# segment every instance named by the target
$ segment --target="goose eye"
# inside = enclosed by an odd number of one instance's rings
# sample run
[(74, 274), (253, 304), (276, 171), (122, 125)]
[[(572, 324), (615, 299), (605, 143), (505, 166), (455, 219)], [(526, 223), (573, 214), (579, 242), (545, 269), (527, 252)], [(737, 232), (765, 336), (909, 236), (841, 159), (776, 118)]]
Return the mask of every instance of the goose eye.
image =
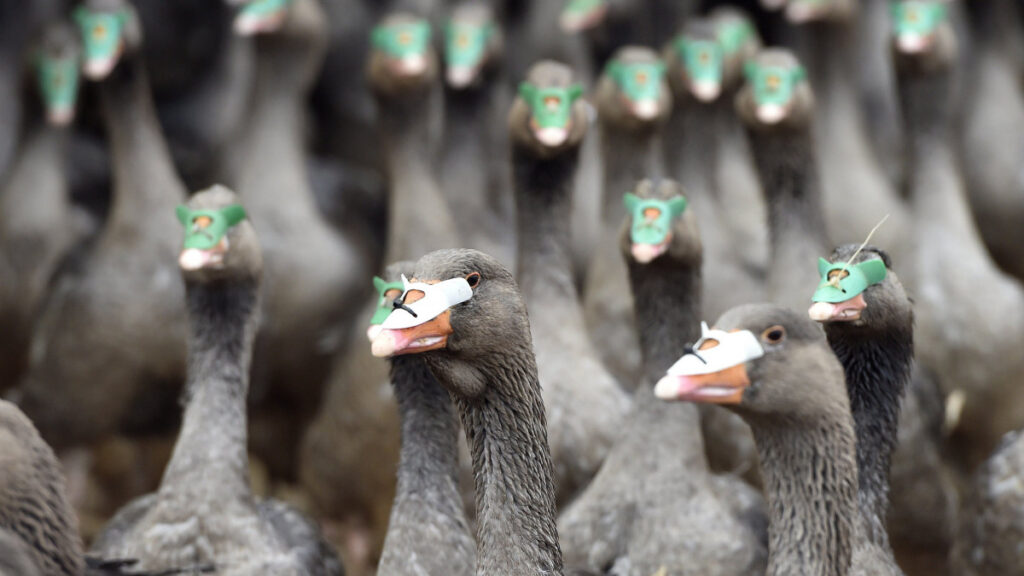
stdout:
[(481, 275), (477, 272), (473, 272), (469, 274), (464, 278), (468, 281), (467, 282), (471, 288), (476, 288), (479, 284), (481, 280)]
[(779, 325), (775, 325), (765, 330), (761, 336), (764, 341), (773, 344), (777, 344), (783, 341), (785, 337), (785, 328)]

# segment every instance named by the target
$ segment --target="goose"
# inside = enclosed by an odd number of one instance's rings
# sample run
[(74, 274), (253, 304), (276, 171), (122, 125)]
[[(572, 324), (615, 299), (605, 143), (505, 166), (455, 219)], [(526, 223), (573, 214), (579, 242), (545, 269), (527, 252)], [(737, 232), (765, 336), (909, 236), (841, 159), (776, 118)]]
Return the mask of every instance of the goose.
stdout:
[(894, 5), (892, 46), (902, 114), (908, 146), (907, 171), (909, 197), (915, 222), (915, 249), (905, 275), (915, 278), (918, 355), (923, 365), (936, 373), (943, 393), (963, 395), (964, 401), (954, 436), (970, 469), (989, 455), (1004, 433), (1024, 425), (1024, 399), (1019, 384), (1024, 374), (1024, 357), (1018, 351), (1024, 339), (1024, 287), (998, 269), (983, 244), (978, 229), (971, 218), (965, 190), (957, 169), (951, 131), (952, 111), (951, 90), (957, 44), (948, 16), (949, 5), (943, 2), (901, 2)]
[(512, 196), (508, 189), (509, 177), (501, 116), (508, 105), (507, 84), (502, 77), (503, 37), (491, 9), (484, 3), (463, 3), (454, 8), (445, 26), (445, 103), (443, 149), (441, 164), (441, 185), (465, 246), (482, 250), (497, 257), (509, 266), (513, 265), (515, 241)]
[[(649, 576), (661, 569), (672, 575), (763, 574), (766, 551), (762, 536), (748, 521), (764, 514), (760, 494), (736, 478), (710, 475), (701, 437), (699, 412), (691, 405), (662, 403), (654, 397), (653, 386), (686, 343), (696, 339), (701, 295), (702, 242), (697, 230), (696, 216), (674, 180), (643, 181), (626, 198), (629, 205), (628, 230), (619, 243), (628, 263), (644, 360), (644, 378), (634, 394), (634, 408), (626, 418), (604, 464), (586, 490), (564, 509), (557, 524), (566, 561), (598, 571)], [(662, 440), (651, 443), (652, 435)]]
[(994, 452), (979, 468), (970, 480), (960, 511), (960, 516), (949, 558), (952, 576), (1008, 576), (1019, 573), (1022, 561), (1019, 543), (1024, 532), (1024, 518), (1020, 512), (1024, 507), (1024, 497), (1019, 480), (1024, 472), (1024, 433), (1018, 430), (1006, 434)]
[[(302, 442), (299, 477), (321, 513), (334, 524), (340, 525), (347, 558), (370, 560), (380, 554), (395, 493), (395, 480), (400, 454), (400, 421), (387, 364), (373, 357), (366, 346), (354, 344), (336, 358), (329, 376), (325, 398)], [(434, 137), (431, 116), (438, 103), (439, 61), (429, 39), (433, 33), (428, 21), (407, 11), (387, 14), (372, 31), (366, 69), (378, 111), (377, 129), (388, 174), (388, 222), (384, 252), (388, 262), (414, 259), (431, 250), (456, 246), (459, 242), (457, 229), (436, 176), (431, 154)], [(349, 341), (360, 342), (373, 313), (363, 309)], [(374, 467), (365, 466), (368, 461), (378, 462)]]
[(81, 236), (75, 230), (75, 212), (70, 203), (66, 172), (66, 143), (68, 127), (75, 114), (79, 82), (78, 60), (80, 53), (76, 33), (69, 23), (58, 21), (44, 29), (32, 70), (36, 89), (27, 100), (25, 117), (29, 119), (25, 137), (0, 194), (0, 326), (4, 327), (0, 335), (0, 389), (12, 387), (25, 367), (34, 316), (45, 296), (48, 282), (64, 255)]
[[(402, 444), (396, 493), (377, 574), (381, 576), (417, 574), (428, 576), (471, 576), (475, 569), (476, 543), (469, 528), (458, 483), (459, 465), (458, 454), (459, 423), (447, 391), (438, 383), (421, 358), (414, 356), (397, 356), (390, 359), (392, 384), (402, 418)], [(378, 308), (371, 320), (371, 341), (393, 308), (393, 303), (404, 290), (402, 274), (413, 274), (413, 262), (401, 262), (388, 265), (383, 278), (374, 277), (380, 295)]]
[(596, 473), (619, 430), (630, 403), (625, 392), (601, 362), (601, 358), (590, 340), (571, 273), (570, 231), (568, 225), (570, 195), (580, 153), (580, 145), (587, 132), (586, 111), (580, 99), (582, 89), (567, 66), (553, 61), (541, 61), (533, 66), (507, 116), (512, 152), (513, 185), (516, 203), (518, 250), (517, 272), (523, 296), (531, 314), (532, 340), (537, 344), (537, 365), (544, 388), (543, 397), (549, 418), (548, 430), (558, 502), (565, 502)]
[(812, 574), (827, 576), (903, 574), (884, 551), (870, 540), (858, 513), (856, 438), (841, 366), (817, 325), (806, 316), (776, 304), (747, 304), (728, 310), (656, 384), (655, 393), (660, 399), (722, 404), (741, 415), (751, 425), (758, 448), (770, 514), (767, 575)]
[(257, 501), (252, 494), (248, 476), (247, 413), (248, 376), (260, 306), (263, 261), (260, 243), (237, 194), (224, 187), (216, 186), (197, 193), (175, 212), (186, 232), (178, 263), (185, 283), (189, 332), (189, 362), (182, 428), (158, 490), (127, 504), (114, 516), (93, 544), (92, 551), (107, 556), (137, 558), (140, 569), (159, 570), (184, 564), (212, 563), (225, 575), (286, 574), (342, 575), (341, 565), (322, 540), (316, 527), (289, 506), (277, 501)]
[(583, 305), (588, 328), (602, 360), (620, 382), (635, 383), (639, 368), (639, 346), (635, 332), (625, 265), (618, 251), (618, 232), (624, 213), (618, 195), (630, 189), (643, 177), (659, 177), (665, 172), (660, 143), (662, 129), (671, 112), (671, 96), (665, 76), (665, 65), (652, 49), (627, 45), (614, 53), (597, 84), (595, 98), (598, 111), (603, 177), (601, 233), (585, 280)]
[[(27, 417), (12, 403), (0, 399), (0, 574), (7, 576), (112, 576), (132, 574), (146, 576), (151, 573), (136, 570), (136, 560), (107, 560), (84, 554), (74, 511), (69, 502), (60, 464), (53, 451)], [(193, 574), (211, 572), (211, 566), (188, 563), (159, 573), (168, 576), (181, 573)]]
[(903, 181), (901, 158), (903, 147), (903, 137), (895, 86), (895, 76), (887, 42), (889, 31), (889, 0), (864, 0), (856, 14), (856, 34), (860, 115), (864, 123), (865, 130), (878, 164), (900, 193), (898, 184)]
[(304, 104), (323, 56), (326, 30), (319, 4), (312, 0), (261, 0), (244, 5), (235, 17), (235, 32), (252, 37), (256, 59), (254, 79), (232, 182), (243, 196), (253, 221), (260, 229), (266, 264), (262, 321), (254, 357), (252, 402), (259, 408), (254, 412), (253, 447), (276, 476), (291, 477), (295, 468), (295, 447), (319, 405), (334, 352), (340, 350), (363, 290), (357, 279), (368, 271), (368, 265), (346, 236), (331, 227), (316, 207), (305, 162), (303, 139)]
[(963, 125), (959, 146), (967, 195), (979, 232), (997, 264), (1019, 280), (1024, 281), (1024, 177), (1020, 168), (1024, 155), (1024, 144), (1019, 136), (1024, 130), (1024, 96), (1019, 71), (1013, 60), (1012, 44), (1022, 34), (1015, 3), (998, 0), (981, 3), (963, 3), (970, 19), (972, 59), (973, 64), (967, 73)]
[(766, 280), (766, 295), (768, 300), (796, 309), (802, 308), (807, 304), (806, 287), (816, 285), (819, 276), (805, 264), (826, 251), (829, 244), (822, 209), (822, 186), (811, 125), (814, 112), (814, 97), (803, 67), (792, 53), (784, 49), (766, 49), (747, 63), (745, 73), (746, 80), (736, 99), (736, 110), (744, 125), (768, 208), (770, 251)]
[(860, 112), (857, 81), (856, 16), (859, 4), (851, 0), (790, 0), (786, 7), (787, 20), (797, 26), (795, 42), (799, 47), (797, 53), (806, 70), (816, 98), (815, 122), (813, 128), (820, 153), (819, 158), (822, 182), (822, 197), (829, 234), (838, 240), (851, 242), (859, 239), (881, 219), (888, 216), (889, 222), (877, 232), (877, 242), (888, 247), (900, 261), (906, 244), (910, 221), (905, 207), (872, 151)]
[(401, 307), (387, 317), (370, 347), (378, 358), (419, 353), (432, 373), (452, 397), (470, 445), (476, 488), (477, 528), (477, 575), (505, 574), (510, 576), (580, 574), (589, 572), (564, 570), (555, 519), (555, 487), (545, 425), (545, 413), (526, 309), (511, 273), (492, 257), (471, 249), (446, 249), (427, 254), (417, 261), (414, 275), (399, 300)]
[[(957, 498), (953, 477), (943, 461), (941, 440), (932, 429), (916, 430), (920, 420), (928, 418), (915, 394), (925, 394), (921, 380), (928, 377), (913, 363), (913, 306), (893, 268), (888, 253), (874, 247), (849, 244), (838, 247), (827, 259), (819, 259), (819, 272), (822, 276), (808, 312), (811, 318), (823, 324), (830, 345), (844, 367), (857, 440), (859, 507), (869, 539), (891, 557), (887, 518), (890, 507), (907, 522), (917, 522), (917, 534), (903, 534), (919, 544), (930, 540), (947, 545)], [(900, 466), (913, 472), (911, 477), (892, 475), (903, 483), (898, 489), (902, 495), (918, 492), (934, 500), (926, 510), (913, 508), (921, 504), (922, 496), (890, 502), (890, 471), (893, 461), (901, 459)], [(927, 488), (922, 487), (920, 477), (930, 478)], [(898, 440), (903, 446), (901, 451), (896, 449)]]
[(156, 117), (140, 55), (142, 34), (134, 8), (124, 0), (87, 0), (73, 13), (83, 38), (85, 78), (99, 82), (100, 103), (110, 143), (113, 179), (111, 212), (93, 248), (60, 275), (42, 309), (31, 339), (29, 365), (15, 397), (47, 441), (57, 449), (93, 442), (119, 430), (139, 432), (165, 425), (173, 417), (166, 410), (180, 390), (185, 370), (185, 335), (183, 285), (174, 263), (175, 248), (180, 238), (172, 210), (185, 196), (185, 189), (176, 173)]

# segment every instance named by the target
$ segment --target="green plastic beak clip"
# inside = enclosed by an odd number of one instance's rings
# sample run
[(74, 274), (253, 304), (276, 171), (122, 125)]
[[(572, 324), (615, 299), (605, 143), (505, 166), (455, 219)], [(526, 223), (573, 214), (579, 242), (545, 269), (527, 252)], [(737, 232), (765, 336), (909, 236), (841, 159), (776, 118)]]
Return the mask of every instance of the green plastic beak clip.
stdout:
[(176, 210), (177, 217), (186, 230), (184, 244), (184, 249), (192, 248), (202, 250), (208, 250), (218, 245), (229, 230), (247, 218), (245, 210), (241, 205), (235, 204), (216, 210), (190, 210), (186, 205), (179, 205)]
[(799, 84), (806, 79), (806, 70), (800, 66), (789, 68), (778, 66), (761, 66), (752, 61), (748, 61), (744, 67), (745, 77), (752, 88), (755, 101), (760, 105), (785, 105), (792, 99), (795, 91)]
[(635, 102), (647, 100), (655, 100), (659, 98), (662, 82), (666, 68), (663, 62), (655, 62), (633, 63), (627, 64), (613, 59), (607, 66), (606, 72), (629, 100)]
[(819, 302), (837, 303), (846, 301), (859, 295), (869, 286), (880, 283), (886, 278), (887, 270), (883, 261), (878, 259), (867, 260), (857, 264), (847, 265), (843, 263), (831, 263), (823, 258), (819, 258), (818, 267), (821, 278), (821, 283), (812, 297), (812, 301)]
[(682, 57), (687, 74), (694, 82), (710, 82), (721, 83), (723, 74), (723, 47), (717, 42), (706, 40), (693, 40), (684, 36), (677, 39), (675, 45), (677, 50)]
[(241, 8), (240, 13), (251, 17), (264, 18), (275, 15), (285, 10), (292, 0), (251, 0)]
[(51, 110), (73, 110), (77, 100), (80, 77), (79, 63), (74, 57), (54, 57), (41, 55), (37, 62), (38, 79), (40, 91), (47, 108)]
[(377, 307), (370, 322), (371, 325), (378, 325), (384, 322), (384, 321), (392, 311), (393, 307), (387, 302), (386, 293), (392, 290), (404, 291), (404, 285), (401, 281), (393, 282), (387, 282), (382, 278), (375, 276), (373, 279), (374, 287), (378, 294), (378, 300)]
[(459, 67), (472, 67), (477, 65), (483, 58), (486, 52), (487, 45), (495, 30), (494, 24), (478, 25), (451, 22), (445, 28), (445, 58), (447, 65)]
[(744, 47), (748, 41), (757, 34), (750, 22), (740, 19), (722, 23), (719, 28), (716, 36), (719, 44), (722, 50), (726, 56), (731, 56)]
[(893, 30), (896, 35), (908, 35), (927, 36), (933, 33), (947, 17), (947, 8), (944, 2), (915, 0), (895, 2), (890, 6)]
[(93, 11), (84, 6), (78, 6), (73, 13), (73, 18), (80, 28), (84, 47), (84, 53), (86, 60), (101, 60), (114, 58), (122, 42), (124, 25), (128, 16), (124, 10), (113, 12), (101, 12)]
[(371, 34), (371, 42), (374, 47), (398, 59), (426, 54), (431, 38), (431, 29), (429, 23), (424, 20), (414, 22), (399, 24), (381, 25), (374, 28)]
[(562, 88), (560, 87), (540, 88), (529, 82), (522, 82), (519, 87), (519, 94), (531, 109), (533, 120), (539, 128), (565, 128), (570, 124), (573, 103), (582, 95), (583, 90), (581, 85), (577, 84)]
[(671, 232), (672, 221), (677, 217), (683, 214), (687, 205), (686, 199), (679, 195), (668, 200), (654, 199), (643, 199), (632, 193), (627, 192), (624, 197), (624, 203), (628, 213), (632, 216), (631, 239), (634, 244), (660, 245), (667, 240)]
[(564, 9), (564, 13), (570, 13), (576, 15), (584, 15), (600, 8), (609, 2), (607, 0), (570, 0)]

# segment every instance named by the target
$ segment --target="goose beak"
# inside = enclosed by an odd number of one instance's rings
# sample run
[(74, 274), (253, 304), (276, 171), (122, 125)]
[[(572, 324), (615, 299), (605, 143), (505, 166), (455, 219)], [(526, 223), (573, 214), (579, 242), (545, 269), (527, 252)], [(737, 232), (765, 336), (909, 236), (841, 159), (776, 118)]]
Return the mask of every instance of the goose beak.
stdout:
[(244, 37), (252, 36), (263, 33), (272, 33), (278, 31), (284, 23), (285, 17), (284, 9), (270, 14), (259, 14), (239, 13), (234, 20), (234, 30), (237, 35)]
[(222, 263), (223, 256), (221, 252), (210, 250), (203, 250), (195, 248), (187, 248), (180, 253), (178, 261), (180, 268), (185, 271), (194, 271), (210, 267), (214, 265), (218, 265)]
[(896, 38), (896, 45), (899, 51), (908, 54), (918, 54), (925, 51), (930, 43), (928, 36), (915, 33), (901, 33)]
[(804, 24), (822, 18), (826, 12), (822, 5), (812, 3), (797, 1), (793, 1), (788, 4), (786, 11), (786, 16), (789, 21), (794, 24)]
[(563, 12), (560, 18), (560, 26), (565, 33), (576, 33), (595, 28), (603, 22), (608, 10), (607, 3), (602, 5), (584, 13), (580, 13), (569, 11)]
[(447, 69), (446, 78), (450, 87), (457, 89), (463, 89), (468, 87), (475, 81), (477, 74), (475, 67), (469, 66), (452, 66)]
[(542, 144), (549, 147), (556, 147), (562, 145), (567, 141), (569, 133), (568, 129), (563, 127), (546, 127), (533, 130), (538, 141)]
[(690, 91), (699, 101), (707, 103), (715, 100), (721, 93), (721, 83), (716, 81), (701, 80), (699, 81), (694, 81), (690, 83)]
[(745, 364), (739, 364), (718, 372), (698, 375), (666, 375), (656, 384), (655, 395), (662, 400), (675, 401), (685, 401), (716, 404), (738, 404), (742, 401), (743, 393), (750, 383)]
[(114, 56), (93, 57), (86, 60), (83, 67), (83, 73), (86, 78), (93, 81), (100, 81), (107, 77), (114, 69), (118, 61), (119, 55), (112, 55)]
[(427, 60), (425, 56), (420, 54), (414, 54), (402, 58), (396, 61), (396, 66), (399, 73), (408, 76), (417, 76), (425, 72), (427, 68)]
[(402, 329), (380, 329), (372, 340), (371, 353), (377, 357), (389, 357), (398, 355), (419, 353), (446, 348), (448, 336), (453, 332), (450, 322), (450, 311), (446, 311), (432, 320), (420, 325)]
[(51, 125), (61, 127), (69, 125), (74, 120), (75, 112), (74, 108), (71, 106), (58, 106), (48, 108), (47, 113), (47, 120)]
[(859, 320), (863, 311), (867, 306), (862, 293), (850, 299), (840, 303), (816, 302), (809, 308), (808, 312), (810, 319), (820, 322), (833, 322), (854, 321)]
[(659, 105), (657, 100), (651, 99), (637, 101), (632, 103), (631, 106), (633, 113), (638, 119), (645, 121), (650, 121), (658, 117), (659, 111)]
[(779, 123), (786, 117), (787, 113), (786, 107), (776, 104), (762, 104), (757, 106), (756, 111), (756, 115), (758, 119), (765, 124), (770, 125), (774, 125)]
[(654, 244), (634, 243), (631, 246), (631, 253), (634, 260), (641, 264), (647, 264), (666, 252), (668, 248), (669, 242), (668, 241), (655, 245)]

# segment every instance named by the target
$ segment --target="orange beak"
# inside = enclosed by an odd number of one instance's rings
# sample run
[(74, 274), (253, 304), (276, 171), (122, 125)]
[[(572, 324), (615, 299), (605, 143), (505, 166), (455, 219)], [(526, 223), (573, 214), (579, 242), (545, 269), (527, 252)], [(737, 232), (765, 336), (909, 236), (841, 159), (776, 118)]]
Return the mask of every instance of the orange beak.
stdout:
[(715, 404), (739, 404), (742, 400), (744, 390), (751, 384), (744, 364), (740, 364), (714, 373), (688, 376), (678, 375), (666, 375), (657, 383), (655, 391), (656, 396), (664, 400), (677, 400)]
[(406, 354), (420, 353), (447, 347), (447, 337), (454, 332), (450, 323), (450, 309), (446, 311), (432, 320), (423, 324), (403, 329), (383, 329), (373, 338), (372, 347), (372, 354), (377, 357), (387, 357)]
[(839, 303), (816, 302), (809, 308), (808, 313), (811, 319), (820, 322), (846, 322), (859, 320), (863, 311), (867, 306), (862, 293), (850, 299)]

